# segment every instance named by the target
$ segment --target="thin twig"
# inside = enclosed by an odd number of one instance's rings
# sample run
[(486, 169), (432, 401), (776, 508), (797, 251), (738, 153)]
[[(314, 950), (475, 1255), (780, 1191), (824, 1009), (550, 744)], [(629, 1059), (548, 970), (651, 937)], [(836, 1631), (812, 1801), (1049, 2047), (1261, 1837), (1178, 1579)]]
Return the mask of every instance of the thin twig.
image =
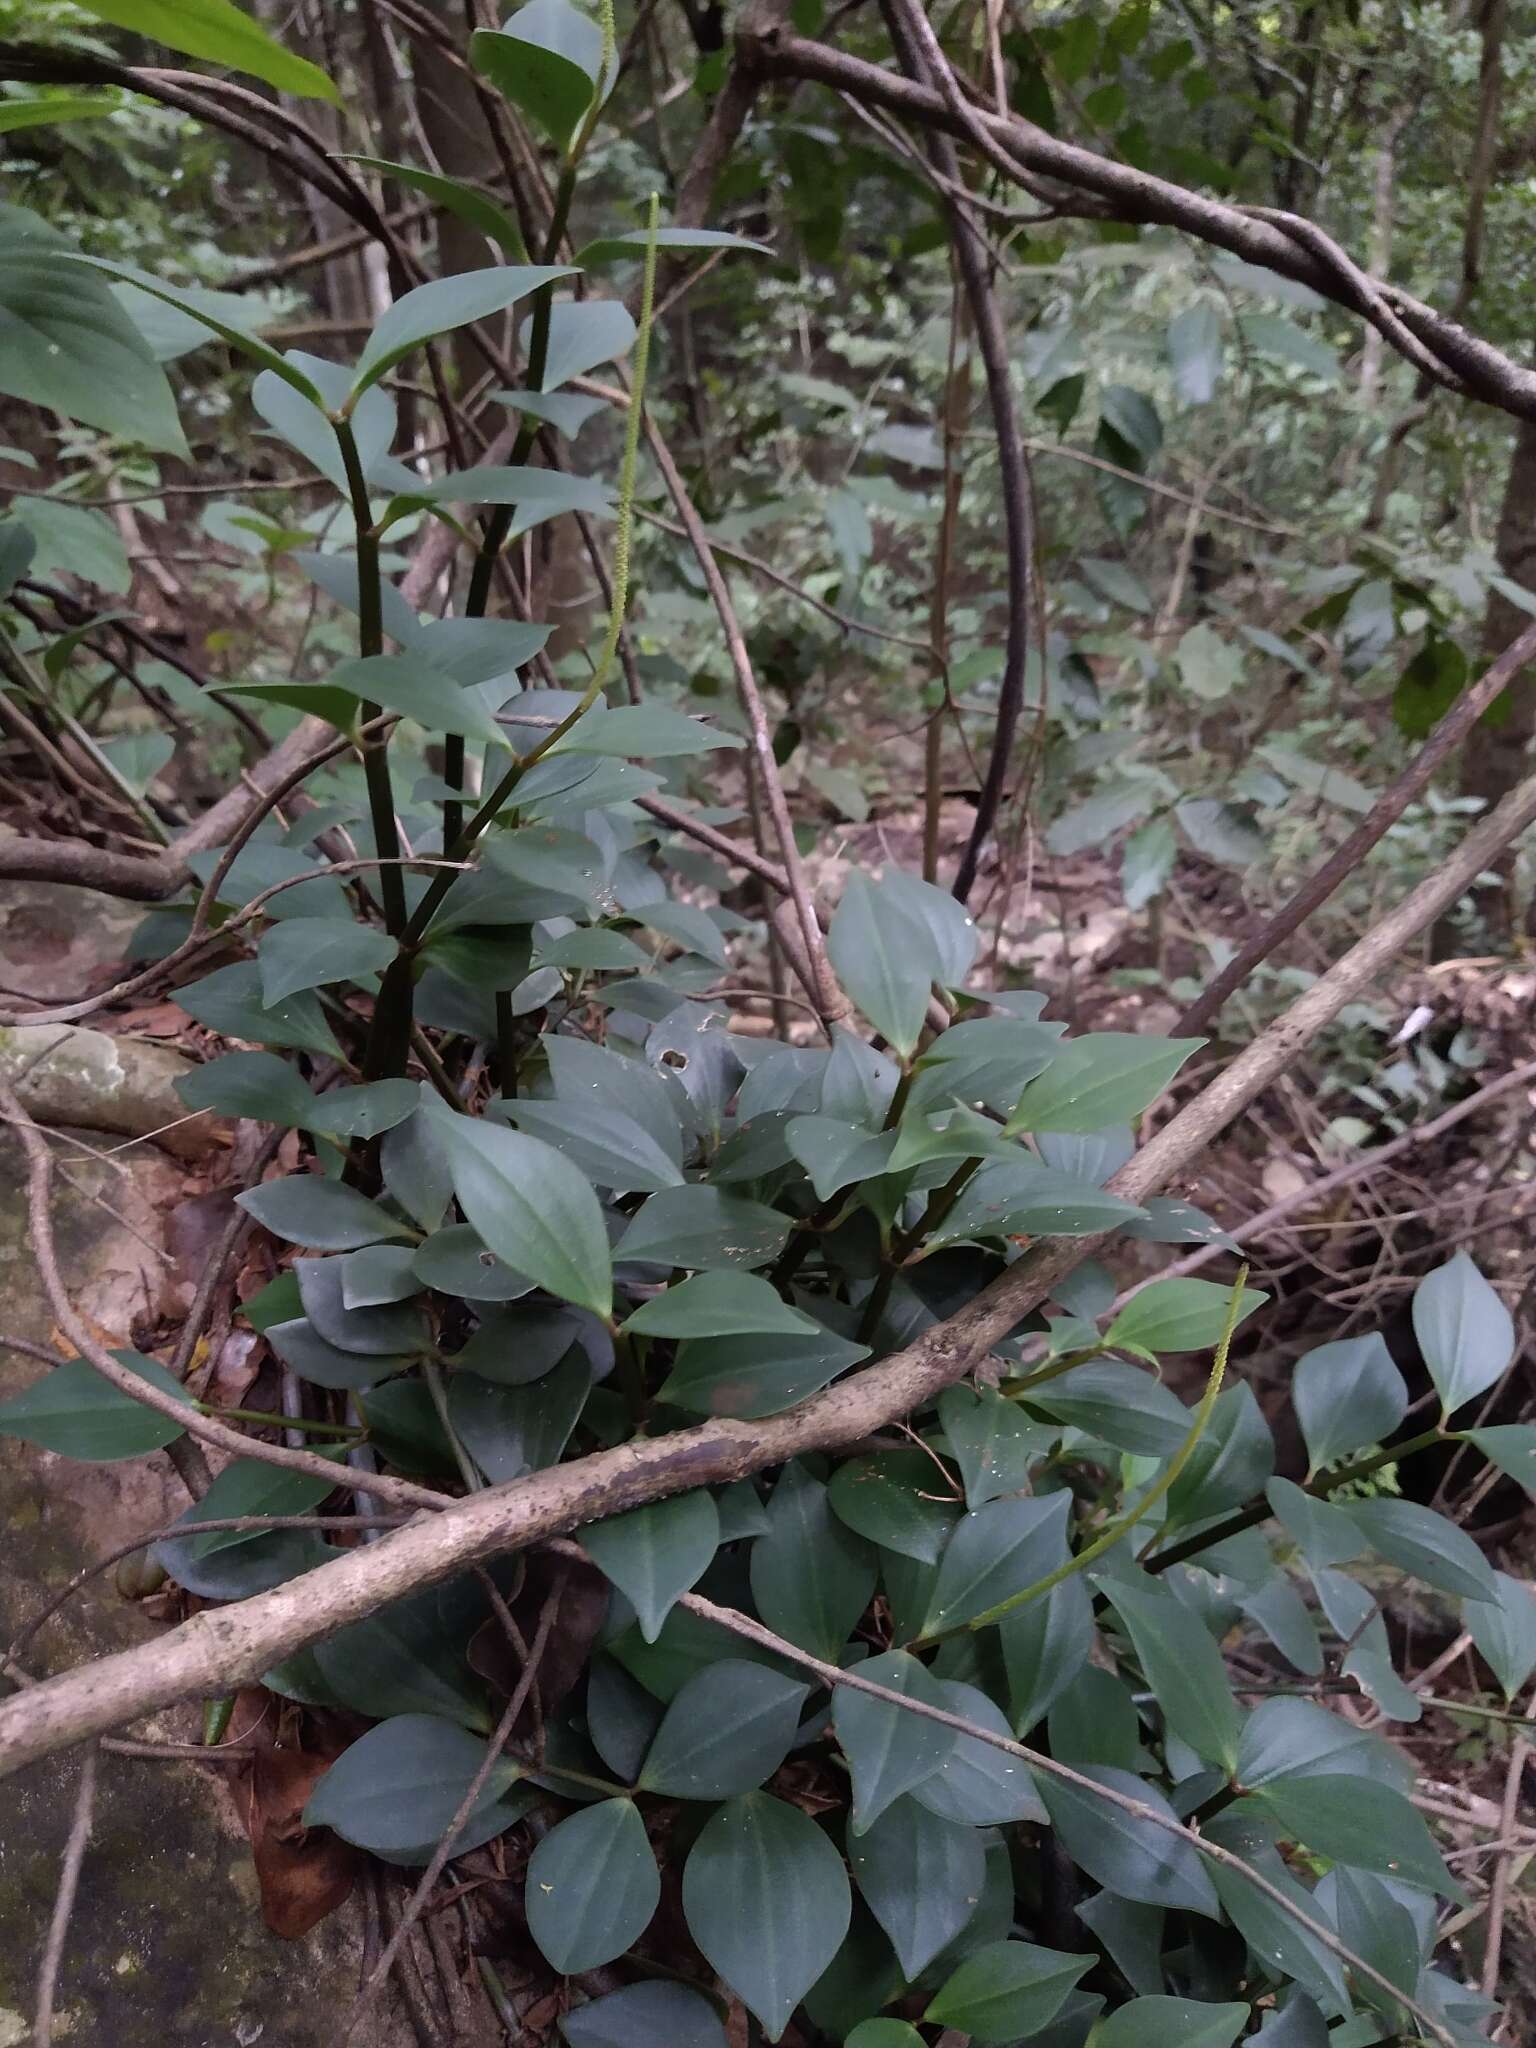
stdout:
[(84, 1747), (73, 1818), (62, 1861), (59, 1882), (38, 1980), (32, 2048), (52, 2048), (54, 2011), (57, 1985), (84, 1857), (91, 1833), (98, 1768), (98, 1745), (93, 1740)]

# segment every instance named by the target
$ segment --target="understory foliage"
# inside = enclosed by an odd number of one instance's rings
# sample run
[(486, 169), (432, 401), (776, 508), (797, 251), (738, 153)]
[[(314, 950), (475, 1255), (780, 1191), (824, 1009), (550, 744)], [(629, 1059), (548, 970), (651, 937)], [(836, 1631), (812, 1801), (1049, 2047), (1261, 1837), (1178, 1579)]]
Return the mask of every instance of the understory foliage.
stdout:
[[(298, 1133), (298, 1165), (243, 1192), (241, 1206), (292, 1256), (240, 1310), (302, 1390), (289, 1424), (350, 1462), (469, 1493), (712, 1417), (757, 1422), (922, 1339), (1041, 1239), (1112, 1236), (966, 1380), (876, 1439), (719, 1488), (680, 1492), (580, 1530), (585, 1559), (536, 1551), (435, 1587), (343, 1629), (264, 1676), (273, 1693), (373, 1720), (318, 1781), (306, 1819), (395, 1864), (424, 1866), (459, 1808), (519, 1674), (498, 1607), (529, 1642), (552, 1615), (527, 1702), (453, 1850), (504, 1840), (533, 1943), (557, 1976), (622, 1979), (561, 2018), (571, 2048), (722, 2048), (725, 2004), (739, 2000), (766, 2038), (919, 2048), (947, 2029), (983, 2044), (1312, 2048), (1482, 2039), (1491, 2007), (1435, 1949), (1441, 1912), (1463, 1896), (1410, 1796), (1412, 1769), (1390, 1741), (1328, 1711), (1324, 1680), (1347, 1679), (1397, 1725), (1423, 1710), (1395, 1667), (1376, 1588), (1400, 1572), (1453, 1601), (1507, 1702), (1536, 1671), (1536, 1607), (1443, 1515), (1357, 1482), (1433, 1443), (1460, 1440), (1529, 1486), (1536, 1429), (1475, 1427), (1469, 1409), (1512, 1362), (1511, 1317), (1465, 1252), (1430, 1272), (1411, 1301), (1438, 1413), (1405, 1440), (1410, 1391), (1380, 1334), (1322, 1345), (1297, 1362), (1292, 1392), (1310, 1463), (1304, 1483), (1277, 1477), (1270, 1426), (1227, 1354), (1267, 1298), (1236, 1279), (1163, 1278), (1122, 1296), (1114, 1244), (1220, 1244), (1218, 1226), (1184, 1201), (1111, 1193), (1137, 1124), (1203, 1043), (1048, 1022), (1044, 996), (981, 977), (977, 925), (947, 891), (893, 864), (848, 876), (826, 942), (856, 1017), (813, 1039), (740, 1033), (717, 990), (751, 919), (725, 901), (730, 877), (642, 804), (654, 796), (706, 825), (733, 822), (745, 736), (740, 714), (653, 659), (643, 702), (618, 689), (657, 260), (761, 261), (742, 237), (626, 217), (569, 262), (533, 260), (514, 221), (480, 191), (438, 179), (435, 198), (471, 216), (506, 258), (402, 292), (349, 359), (269, 345), (228, 300), (80, 249), (23, 207), (0, 212), (0, 297), (24, 338), (4, 374), (17, 396), (168, 455), (186, 449), (163, 364), (217, 342), (240, 362), (261, 427), (335, 491), (323, 520), (268, 541), (312, 580), (337, 659), (225, 687), (278, 735), (296, 713), (324, 720), (349, 763), (319, 805), (194, 860), (196, 883), (144, 921), (140, 961), (186, 956), (175, 999), (207, 1032), (238, 1043), (182, 1084), (186, 1106)], [(613, 28), (558, 0), (535, 0), (467, 53), (552, 148), (567, 209), (612, 81)], [(453, 466), (401, 441), (396, 398), (432, 343), (509, 313), (523, 382), (498, 394), (517, 439), (506, 463)], [(496, 558), (522, 535), (582, 515), (612, 534), (610, 616), (554, 685), (536, 669), (551, 626), (486, 614)], [(0, 1430), (79, 1459), (140, 1457), (179, 1433), (75, 1361), (0, 1409)], [(1130, 755), (1061, 840), (1137, 825), (1143, 903), (1172, 863), (1172, 832), (1236, 835), (1246, 815)], [(200, 1601), (235, 1601), (323, 1567), (345, 1540), (313, 1529), (172, 1536), (157, 1558)], [(691, 1592), (757, 1620), (784, 1644), (1070, 1766), (1070, 1779), (817, 1673), (681, 1604)], [(328, 1487), (252, 1458), (227, 1465), (185, 1519), (306, 1514)], [(425, 619), (398, 578), (435, 521), (475, 571), (469, 605)], [(1272, 1645), (1288, 1681), (1260, 1698), (1231, 1680), (1221, 1646), (1237, 1625)], [(1205, 300), (1172, 338), (1174, 379), (1202, 389), (1222, 338)], [(22, 498), (0, 533), (8, 590), (55, 535)], [(45, 695), (67, 678), (70, 649), (17, 630), (17, 663)], [(1224, 694), (1221, 643), (1209, 627), (1181, 653), (1197, 699)], [(104, 756), (136, 802), (165, 756), (115, 745)], [(243, 60), (284, 90), (312, 87), (260, 36)], [(1113, 456), (1134, 469), (1147, 415), (1122, 398)], [(1185, 1820), (1268, 1882), (1265, 1890), (1157, 1820)], [(590, 474), (580, 430), (608, 412), (608, 466)], [(1194, 1356), (1207, 1392), (1187, 1404), (1162, 1368)], [(1249, 347), (1290, 348), (1283, 322), (1246, 319)], [(131, 1369), (191, 1402), (159, 1362), (123, 1353)]]

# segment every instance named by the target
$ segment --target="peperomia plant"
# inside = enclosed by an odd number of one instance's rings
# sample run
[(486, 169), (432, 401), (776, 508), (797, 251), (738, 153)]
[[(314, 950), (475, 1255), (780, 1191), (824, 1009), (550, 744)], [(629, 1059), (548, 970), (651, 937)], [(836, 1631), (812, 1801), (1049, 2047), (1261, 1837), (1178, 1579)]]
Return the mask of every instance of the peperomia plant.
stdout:
[[(154, 394), (128, 315), (147, 295), (261, 366), (249, 397), (267, 429), (336, 492), (326, 545), (295, 557), (356, 638), (324, 674), (253, 678), (227, 694), (295, 727), (307, 750), (142, 934), (148, 969), (226, 1050), (182, 1084), (186, 1106), (299, 1134), (289, 1165), (238, 1198), (287, 1262), (242, 1308), (282, 1375), (282, 1427), (325, 1449), (335, 1473), (275, 1466), (258, 1435), (156, 1550), (165, 1571), (202, 1602), (235, 1602), (309, 1581), (320, 1614), (348, 1533), (263, 1525), (405, 1478), (445, 1500), (544, 1480), (598, 1452), (679, 1441), (704, 1418), (760, 1425), (951, 1321), (1037, 1243), (1091, 1238), (1095, 1253), (896, 1428), (846, 1432), (787, 1460), (743, 1451), (733, 1483), (666, 1482), (550, 1549), (486, 1540), (483, 1573), (434, 1570), (341, 1627), (323, 1620), (262, 1681), (297, 1706), (373, 1720), (318, 1781), (306, 1818), (387, 1860), (416, 1868), (506, 1839), (493, 1871), (519, 1887), (528, 1941), (573, 1990), (562, 2024), (570, 2044), (724, 2044), (723, 2011), (740, 2004), (764, 2037), (910, 2048), (947, 2038), (1093, 2048), (1480, 2040), (1489, 2005), (1435, 1964), (1436, 1901), (1458, 1898), (1393, 1745), (1310, 1696), (1349, 1679), (1390, 1722), (1422, 1712), (1394, 1665), (1376, 1588), (1398, 1570), (1454, 1601), (1508, 1702), (1536, 1669), (1532, 1600), (1442, 1515), (1356, 1483), (1427, 1446), (1459, 1437), (1529, 1487), (1536, 1430), (1463, 1426), (1514, 1353), (1509, 1314), (1462, 1253), (1421, 1283), (1412, 1310), (1442, 1416), (1403, 1440), (1410, 1391), (1379, 1335), (1323, 1346), (1297, 1364), (1293, 1397), (1311, 1464), (1300, 1482), (1276, 1476), (1270, 1425), (1228, 1355), (1263, 1293), (1185, 1275), (1118, 1294), (1114, 1243), (1235, 1246), (1188, 1203), (1115, 1191), (1137, 1124), (1202, 1042), (1108, 1032), (1068, 1036), (1037, 994), (982, 983), (973, 920), (948, 893), (896, 868), (848, 877), (824, 944), (844, 1008), (808, 973), (819, 1038), (734, 1030), (725, 970), (755, 939), (689, 835), (727, 859), (743, 734), (682, 692), (611, 701), (626, 622), (658, 252), (739, 247), (730, 236), (649, 219), (562, 260), (574, 194), (614, 70), (614, 29), (561, 0), (537, 0), (470, 45), (472, 66), (554, 145), (559, 167), (539, 263), (500, 206), (437, 173), (357, 158), (464, 216), (514, 259), (405, 290), (350, 363), (273, 349), (201, 293), (49, 247)], [(550, 665), (547, 624), (503, 613), (510, 544), (540, 525), (613, 520), (606, 626), (584, 664)], [(470, 330), (517, 425), (502, 460), (443, 467), (398, 435), (395, 389), (444, 335)], [(76, 1361), (0, 1409), (0, 1429), (78, 1458), (130, 1457), (175, 1441), (179, 1426)], [(591, 408), (625, 404), (623, 446), (612, 481), (565, 467)], [(404, 536), (438, 565), (408, 591), (388, 569)], [(123, 1357), (148, 1386), (211, 1414), (153, 1359)], [(602, 285), (622, 263), (639, 263), (636, 318)], [(1195, 1357), (1205, 1393), (1186, 1404), (1163, 1373)], [(1228, 1669), (1234, 1633), (1276, 1678)], [(428, 618), (416, 600), (447, 578), (454, 601)], [(516, 362), (486, 322), (517, 314)], [(627, 390), (589, 373), (629, 358)]]

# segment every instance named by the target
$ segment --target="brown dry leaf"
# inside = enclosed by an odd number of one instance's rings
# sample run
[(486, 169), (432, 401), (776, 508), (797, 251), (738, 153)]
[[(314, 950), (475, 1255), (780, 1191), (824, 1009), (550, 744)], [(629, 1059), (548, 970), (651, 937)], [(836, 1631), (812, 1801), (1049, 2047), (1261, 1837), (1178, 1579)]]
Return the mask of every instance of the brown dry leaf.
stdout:
[(186, 1013), (174, 1002), (163, 1001), (122, 1012), (107, 1021), (105, 1027), (121, 1035), (131, 1034), (155, 1037), (176, 1037), (188, 1030), (190, 1021)]
[(261, 1749), (251, 1759), (236, 1788), (237, 1803), (250, 1838), (266, 1926), (276, 1935), (294, 1940), (308, 1933), (350, 1896), (360, 1865), (359, 1851), (325, 1828), (306, 1828), (301, 1815), (316, 1782), (334, 1759), (316, 1751)]

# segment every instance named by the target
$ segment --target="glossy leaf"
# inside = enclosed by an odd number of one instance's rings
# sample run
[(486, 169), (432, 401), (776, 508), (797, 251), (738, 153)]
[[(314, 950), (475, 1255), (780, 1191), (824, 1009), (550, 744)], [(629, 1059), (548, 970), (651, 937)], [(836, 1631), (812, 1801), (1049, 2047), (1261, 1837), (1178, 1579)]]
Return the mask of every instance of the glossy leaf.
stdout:
[(999, 1635), (1007, 1674), (1010, 1715), (1016, 1735), (1026, 1736), (1085, 1667), (1095, 1639), (1092, 1606), (1083, 1577), (1075, 1575), (1059, 1584), (1049, 1594), (1016, 1610), (999, 1624)]
[(689, 1340), (680, 1346), (674, 1368), (662, 1389), (663, 1398), (693, 1412), (750, 1418), (777, 1413), (818, 1390), (839, 1374), (869, 1356), (869, 1350), (818, 1326), (815, 1331)]
[(672, 1700), (650, 1747), (638, 1781), (639, 1789), (678, 1798), (719, 1801), (758, 1789), (779, 1768), (795, 1739), (808, 1687), (760, 1664), (724, 1657), (690, 1678)]
[(951, 1629), (973, 1619), (1057, 1569), (1067, 1558), (1066, 1527), (1072, 1500), (1069, 1493), (1000, 1499), (964, 1515), (945, 1549), (924, 1627), (929, 1632)]
[(474, 68), (535, 122), (563, 150), (591, 105), (602, 61), (602, 35), (596, 24), (567, 0), (533, 0), (512, 14), (501, 31), (479, 30), (470, 37), (470, 57)]
[[(1144, 1904), (1192, 1911), (1212, 1919), (1219, 1918), (1219, 1902), (1201, 1857), (1191, 1843), (1165, 1827), (1113, 1805), (1076, 1786), (1042, 1774), (1037, 1784), (1056, 1831), (1070, 1858), (1105, 1888)], [(1084, 1775), (1131, 1798), (1171, 1820), (1174, 1812), (1161, 1792), (1130, 1772), (1108, 1766), (1078, 1766)]]
[(176, 1084), (177, 1093), (190, 1110), (211, 1110), (223, 1116), (251, 1118), (291, 1127), (305, 1126), (314, 1103), (311, 1091), (292, 1064), (266, 1052), (233, 1052), (178, 1077)]
[(1497, 1679), (1507, 1700), (1512, 1700), (1536, 1670), (1536, 1596), (1525, 1583), (1502, 1572), (1494, 1572), (1495, 1599), (1465, 1603), (1462, 1621)]
[(851, 1894), (842, 1861), (827, 1837), (805, 1813), (760, 1791), (732, 1800), (706, 1823), (687, 1859), (682, 1880), (683, 1907), (690, 1933), (708, 1963), (757, 2017), (770, 2041), (779, 2040), (796, 2006), (830, 1963), (846, 1934), (851, 1914)]
[(1332, 1773), (1317, 1776), (1283, 1774), (1254, 1792), (1255, 1799), (1278, 1822), (1284, 1833), (1318, 1854), (1456, 1899), (1462, 1896), (1443, 1863), (1424, 1820), (1406, 1797), (1389, 1787), (1365, 1778)]
[(1090, 1956), (1076, 1956), (1011, 1939), (986, 1946), (968, 1957), (943, 1985), (924, 2012), (924, 2020), (961, 2032), (979, 2044), (1018, 2042), (1041, 2031), (1057, 2013), (1077, 1981), (1094, 1963)]
[(1376, 1552), (1423, 1582), (1473, 1600), (1487, 1600), (1496, 1597), (1494, 1572), (1472, 1539), (1447, 1518), (1411, 1501), (1385, 1497), (1340, 1504)]
[[(1028, 1768), (1019, 1758), (974, 1736), (956, 1735), (954, 1747), (937, 1772), (913, 1789), (911, 1799), (943, 1818), (975, 1827), (999, 1826), (1022, 1820), (1044, 1823), (1047, 1817)], [(957, 1680), (936, 1680), (942, 1701), (949, 1711), (1000, 1736), (1012, 1738), (1007, 1720), (999, 1707), (977, 1687)]]
[(339, 1059), (342, 1052), (313, 993), (296, 994), (269, 1008), (261, 999), (258, 968), (254, 961), (240, 961), (179, 988), (174, 999), (189, 1016), (225, 1037), (252, 1039), (264, 1045), (289, 1047)]
[(553, 1102), (515, 1100), (504, 1105), (506, 1115), (517, 1127), (561, 1153), (583, 1176), (617, 1193), (648, 1193), (683, 1185), (675, 1131), (671, 1147), (664, 1147), (635, 1118), (609, 1104), (581, 1100)]
[(367, 389), (402, 359), (428, 340), (494, 315), (544, 285), (572, 274), (568, 266), (519, 265), (494, 266), (430, 281), (411, 290), (395, 302), (373, 330), (359, 360), (354, 376), (354, 393)]
[(601, 1210), (589, 1181), (563, 1155), (539, 1139), (479, 1119), (445, 1114), (438, 1121), (447, 1141), (449, 1165), (458, 1202), (485, 1244), (508, 1265), (556, 1296), (607, 1317), (612, 1303), (611, 1260)]
[(417, 1086), (408, 1080), (398, 1078), (328, 1089), (315, 1097), (303, 1126), (315, 1133), (341, 1140), (357, 1137), (367, 1141), (393, 1129), (412, 1115), (420, 1098)]
[(1381, 1335), (1373, 1335), (1326, 1344), (1305, 1353), (1295, 1364), (1291, 1393), (1313, 1472), (1373, 1445), (1385, 1443), (1403, 1420), (1410, 1402), (1407, 1387)]
[[(1109, 1345), (1148, 1351), (1156, 1355), (1214, 1348), (1223, 1334), (1231, 1310), (1232, 1288), (1191, 1278), (1178, 1278), (1154, 1282), (1136, 1295), (1110, 1326), (1106, 1339)], [(1239, 1325), (1269, 1298), (1265, 1293), (1244, 1287), (1236, 1317)]]
[[(434, 1845), (447, 1829), (485, 1758), (484, 1740), (439, 1715), (418, 1712), (396, 1715), (377, 1724), (349, 1746), (321, 1777), (303, 1812), (306, 1825), (329, 1827), (357, 1846), (388, 1856), (407, 1854), (424, 1844)], [(497, 1759), (459, 1840), (469, 1836), (475, 1819), (502, 1799), (520, 1776), (520, 1764), (505, 1754)]]
[(582, 1531), (583, 1544), (605, 1575), (632, 1602), (646, 1642), (654, 1642), (677, 1597), (697, 1583), (714, 1556), (720, 1540), (718, 1513), (712, 1496), (701, 1488), (594, 1523)]
[(1140, 1034), (1100, 1033), (1067, 1040), (1050, 1067), (1022, 1091), (1013, 1122), (1017, 1129), (1034, 1132), (1090, 1133), (1133, 1118), (1155, 1101), (1182, 1067), (1205, 1041), (1160, 1039)]
[[(219, 1472), (196, 1505), (196, 1520), (215, 1520), (242, 1517), (290, 1516), (303, 1514), (317, 1507), (334, 1488), (325, 1479), (277, 1467), (259, 1458), (235, 1458)], [(259, 1529), (211, 1531), (190, 1539), (192, 1554), (199, 1557), (249, 1542), (264, 1533)], [(319, 1455), (341, 1457), (341, 1453), (320, 1448)]]
[(703, 1273), (670, 1287), (642, 1304), (625, 1320), (628, 1333), (667, 1338), (725, 1337), (780, 1332), (797, 1336), (815, 1333), (819, 1326), (808, 1316), (785, 1303), (768, 1282), (743, 1272)]
[[(890, 1805), (940, 1770), (955, 1748), (956, 1736), (949, 1728), (854, 1687), (840, 1685), (833, 1694), (833, 1728), (849, 1765), (852, 1784), (852, 1833), (863, 1835)], [(936, 1707), (947, 1707), (936, 1681), (916, 1657), (899, 1649), (867, 1660), (858, 1667), (859, 1675), (896, 1693)]]
[(938, 1399), (938, 1412), (951, 1455), (959, 1467), (969, 1508), (976, 1509), (1005, 1494), (1025, 1490), (1032, 1468), (1050, 1447), (1054, 1433), (1048, 1426), (1029, 1420), (1017, 1403), (986, 1387), (961, 1385), (947, 1388)]
[(1448, 1262), (1428, 1275), (1415, 1290), (1412, 1306), (1413, 1327), (1447, 1417), (1494, 1384), (1509, 1366), (1515, 1351), (1515, 1329), (1508, 1309), (1465, 1252), (1457, 1252)]
[(927, 1563), (936, 1563), (956, 1520), (958, 1504), (950, 1506), (943, 1497), (933, 1497), (943, 1486), (943, 1471), (923, 1451), (895, 1451), (844, 1461), (835, 1472), (829, 1486), (829, 1501), (840, 1521), (878, 1546)]
[(967, 1925), (981, 1900), (985, 1876), (985, 1854), (981, 1837), (974, 1828), (944, 1820), (911, 1799), (900, 1799), (849, 1844), (849, 1862), (856, 1885), (890, 1941), (908, 1981), (915, 1980)]
[(413, 1232), (379, 1205), (352, 1188), (313, 1174), (298, 1174), (267, 1181), (236, 1196), (236, 1203), (276, 1237), (321, 1251), (347, 1251), (382, 1240), (408, 1238)]
[(1164, 1383), (1126, 1361), (1107, 1359), (1090, 1360), (1040, 1388), (1029, 1405), (1133, 1455), (1166, 1458), (1178, 1450), (1188, 1436), (1192, 1415)]
[(263, 935), (258, 952), (263, 1002), (271, 1008), (292, 994), (341, 981), (354, 981), (380, 973), (395, 958), (396, 944), (385, 933), (351, 920), (320, 918), (293, 918), (275, 924)]
[[(11, 1436), (83, 1462), (110, 1462), (142, 1456), (164, 1447), (183, 1433), (181, 1425), (119, 1391), (85, 1360), (77, 1358), (58, 1365), (0, 1406), (0, 1436)], [(131, 1350), (112, 1353), (119, 1363), (160, 1390), (190, 1405), (190, 1398), (178, 1380), (155, 1361)]]
[[(547, 348), (541, 392), (554, 392), (569, 380), (628, 354), (637, 333), (634, 319), (621, 300), (591, 298), (580, 301), (561, 301), (553, 306), (549, 315)], [(525, 322), (519, 341), (526, 354), (531, 346), (531, 323)]]
[(1480, 1453), (1523, 1487), (1532, 1498), (1536, 1498), (1536, 1426), (1525, 1424), (1495, 1426), (1467, 1431), (1466, 1437)]
[(537, 1844), (528, 1862), (524, 1897), (529, 1931), (552, 1968), (564, 1975), (578, 1975), (622, 1956), (642, 1936), (660, 1901), (660, 1878), (641, 1815), (629, 1799), (614, 1798), (583, 1809), (554, 1826)]
[(525, 259), (526, 251), (518, 224), (501, 205), (473, 185), (417, 166), (362, 154), (342, 152), (343, 159), (384, 174), (409, 189), (421, 192), (435, 205), (469, 223), (516, 261)]

